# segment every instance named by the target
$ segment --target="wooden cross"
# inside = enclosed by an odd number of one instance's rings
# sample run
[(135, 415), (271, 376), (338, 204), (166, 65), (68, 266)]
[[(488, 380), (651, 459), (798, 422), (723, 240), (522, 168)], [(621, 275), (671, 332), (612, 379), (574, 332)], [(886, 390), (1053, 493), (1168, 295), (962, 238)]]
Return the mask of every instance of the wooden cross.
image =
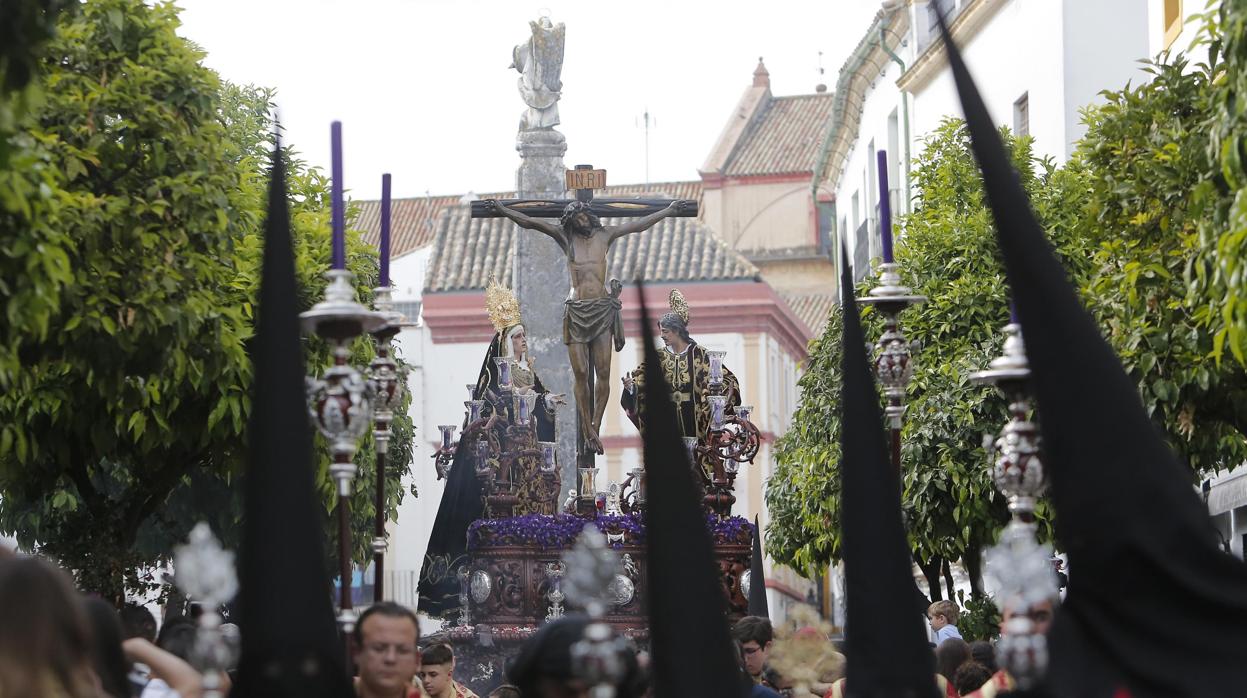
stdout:
[[(593, 170), (592, 165), (577, 165), (575, 169), (566, 171), (566, 187), (575, 193), (575, 199), (589, 204), (591, 213), (600, 218), (624, 218), (641, 217), (666, 209), (674, 200), (654, 199), (606, 198), (597, 199), (593, 198), (593, 190), (605, 188), (606, 170)], [(565, 207), (573, 201), (568, 199), (511, 199), (498, 202), (511, 209), (535, 218), (560, 218)], [(471, 201), (471, 218), (502, 217), (502, 213), (497, 210), (489, 200)], [(696, 217), (699, 213), (698, 202), (694, 200), (677, 200), (679, 207), (674, 217)]]

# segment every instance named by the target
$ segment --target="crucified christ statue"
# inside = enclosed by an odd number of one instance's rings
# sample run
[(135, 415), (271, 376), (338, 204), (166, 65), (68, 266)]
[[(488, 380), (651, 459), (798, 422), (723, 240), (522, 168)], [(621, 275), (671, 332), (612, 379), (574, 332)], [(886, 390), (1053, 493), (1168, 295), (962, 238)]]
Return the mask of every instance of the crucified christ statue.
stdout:
[(541, 232), (554, 239), (566, 255), (571, 278), (571, 289), (565, 304), (563, 334), (574, 376), (574, 389), (580, 434), (579, 453), (604, 453), (599, 434), (603, 417), (609, 398), (612, 352), (621, 350), (624, 342), (619, 295), (622, 287), (618, 279), (607, 280), (607, 254), (612, 243), (622, 236), (646, 230), (664, 218), (674, 215), (688, 215), (685, 202), (677, 200), (654, 212), (619, 225), (603, 226), (590, 203), (576, 200), (566, 204), (557, 223), (521, 213), (496, 200), (488, 200), (484, 205), (491, 210), (487, 214), (502, 215), (524, 228)]

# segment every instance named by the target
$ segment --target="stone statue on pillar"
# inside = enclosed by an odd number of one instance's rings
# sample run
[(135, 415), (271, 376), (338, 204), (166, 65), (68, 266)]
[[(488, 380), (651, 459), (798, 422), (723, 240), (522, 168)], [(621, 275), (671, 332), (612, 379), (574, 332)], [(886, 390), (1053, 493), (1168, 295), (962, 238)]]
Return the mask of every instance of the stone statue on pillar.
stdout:
[[(521, 160), (516, 176), (516, 190), (520, 198), (562, 198), (565, 194), (564, 170), (565, 137), (553, 127), (559, 123), (557, 102), (561, 95), (561, 69), (564, 52), (565, 26), (561, 23), (554, 25), (547, 16), (531, 22), (529, 36), (512, 50), (512, 67), (520, 73), (518, 88), (526, 107), (520, 121), (516, 144)], [(562, 339), (562, 301), (570, 282), (566, 265), (548, 263), (564, 254), (553, 239), (535, 235), (516, 235), (513, 245), (513, 285), (526, 321), (531, 357), (542, 369), (542, 379), (549, 389), (559, 393), (572, 394), (572, 371)], [(557, 416), (557, 449), (564, 482), (576, 482), (576, 426), (574, 410), (561, 410)]]
[(565, 142), (564, 136), (552, 128), (560, 124), (557, 103), (561, 95), (561, 68), (564, 54), (565, 28), (563, 24), (553, 25), (548, 17), (544, 16), (530, 24), (532, 34), (528, 41), (514, 47), (511, 66), (522, 74), (518, 82), (520, 95), (528, 108), (521, 117), (519, 129), (519, 140), (521, 144), (527, 142), (551, 144)]

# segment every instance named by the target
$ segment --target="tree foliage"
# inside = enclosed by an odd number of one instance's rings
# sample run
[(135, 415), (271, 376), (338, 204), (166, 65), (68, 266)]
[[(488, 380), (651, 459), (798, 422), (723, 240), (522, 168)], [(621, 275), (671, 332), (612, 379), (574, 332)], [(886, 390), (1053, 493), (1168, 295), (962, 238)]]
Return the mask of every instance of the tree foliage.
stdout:
[[(1219, 360), (1226, 346), (1239, 365), (1247, 365), (1247, 114), (1243, 108), (1247, 95), (1247, 8), (1240, 2), (1223, 2), (1219, 8), (1206, 13), (1203, 39), (1209, 49), (1209, 64), (1202, 72), (1215, 76), (1203, 84), (1209, 93), (1206, 108), (1209, 113), (1208, 154), (1211, 166), (1203, 194), (1213, 200), (1209, 213), (1199, 227), (1199, 244), (1191, 280), (1196, 312), (1209, 327), (1214, 339), (1214, 356)], [(1240, 403), (1236, 418), (1241, 426), (1245, 415)]]
[[(984, 202), (977, 166), (969, 149), (968, 135), (960, 121), (947, 120), (929, 137), (913, 171), (919, 195), (913, 213), (902, 221), (904, 234), (896, 244), (896, 258), (914, 292), (927, 297), (927, 302), (906, 311), (901, 321), (906, 335), (921, 342), (916, 352), (903, 438), (903, 504), (913, 555), (933, 581), (941, 575), (939, 560), (976, 559), (1007, 518), (1004, 502), (991, 483), (981, 439), (985, 431), (997, 429), (1007, 420), (1005, 401), (994, 389), (972, 383), (969, 375), (984, 368), (1001, 351), (1001, 328), (1009, 319), (1003, 271), (997, 257), (992, 220)], [(839, 558), (839, 378), (841, 322), (837, 309), (824, 335), (812, 344), (810, 361), (801, 382), (802, 400), (792, 427), (779, 443), (776, 472), (768, 483), (767, 500), (773, 517), (768, 540), (777, 559), (809, 571)], [(1068, 174), (1032, 157), (1029, 139), (1014, 139), (1004, 134), (1024, 183), (1054, 240), (1070, 260), (1085, 258), (1073, 224), (1083, 192), (1080, 175)], [(862, 312), (868, 337), (878, 337), (881, 327), (873, 307)], [(858, 291), (859, 296), (869, 291), (870, 278)]]
[[(1148, 65), (1149, 80), (1102, 94), (1103, 104), (1085, 110), (1086, 133), (1063, 168), (1031, 160), (1025, 140), (1013, 142), (1013, 156), (1036, 213), (1112, 347), (1138, 386), (1144, 406), (1194, 475), (1236, 465), (1247, 456), (1247, 380), (1243, 359), (1247, 313), (1243, 262), (1247, 226), (1247, 120), (1240, 105), (1247, 74), (1247, 10), (1232, 2), (1206, 15), (1201, 42), (1209, 46), (1209, 63), (1193, 66), (1181, 55), (1166, 55)], [(973, 435), (1004, 422), (1003, 404), (994, 395), (969, 384), (966, 377), (997, 353), (1006, 294), (975, 168), (958, 125), (948, 121), (932, 136), (914, 174), (922, 198), (906, 220), (896, 255), (915, 290), (931, 298), (925, 306), (907, 311), (904, 321), (908, 336), (921, 342), (904, 435), (905, 505), (915, 554), (975, 559), (975, 548), (994, 537), (1000, 518), (999, 500), (986, 478), (987, 462)], [(839, 318), (835, 312), (824, 336), (813, 342), (795, 425), (779, 444), (777, 472), (768, 484), (767, 499), (774, 519), (767, 540), (776, 559), (811, 572), (839, 558), (837, 509)]]
[[(248, 352), (262, 251), (268, 164), (273, 143), (270, 92), (225, 84), (199, 63), (203, 54), (175, 34), (178, 10), (168, 5), (149, 6), (140, 0), (99, 0), (62, 21), (39, 76), (46, 98), (24, 121), (10, 168), (0, 168), (0, 194), (9, 191), (0, 220), (11, 232), (0, 239), (0, 292), (6, 318), (0, 339), (0, 528), (77, 572), (81, 585), (119, 597), (123, 578), (130, 587), (142, 586), (141, 571), (166, 557), (196, 520), (206, 519), (228, 544), (237, 544), (252, 370)], [(302, 305), (307, 308), (321, 295), (330, 251), (326, 178), (285, 152)], [(398, 483), (410, 460), (412, 426), (401, 409), (391, 453), (389, 508), (393, 511), (402, 497)], [(375, 258), (354, 233), (348, 237), (348, 263), (365, 303), (376, 281)], [(367, 556), (372, 494), (362, 490), (355, 499), (356, 559)], [(334, 502), (326, 447), (318, 444), (315, 476), (327, 508)], [(318, 340), (306, 342), (308, 367), (327, 366), (327, 350)], [(361, 478), (372, 477), (371, 446), (361, 449)], [(372, 358), (368, 342), (359, 341), (353, 356), (358, 366)]]
[(77, 8), (77, 0), (9, 0), (0, 5), (0, 167), (7, 165), (12, 146), (8, 140), (16, 131), (17, 123), (33, 105), (38, 103), (42, 96), (36, 76), (47, 45), (54, 34), (58, 17), (65, 11), (74, 12)]
[(1106, 103), (1084, 113), (1088, 130), (1074, 154), (1075, 166), (1086, 167), (1090, 189), (1084, 225), (1095, 245), (1090, 276), (1084, 277), (1084, 296), (1129, 374), (1137, 381), (1143, 403), (1176, 452), (1196, 474), (1232, 466), (1247, 456), (1247, 376), (1241, 363), (1222, 360), (1224, 342), (1229, 335), (1221, 303), (1199, 292), (1203, 270), (1217, 267), (1217, 244), (1208, 230), (1225, 213), (1226, 185), (1207, 148), (1217, 68), (1189, 65), (1181, 55), (1149, 65), (1150, 80), (1136, 87), (1105, 94)]

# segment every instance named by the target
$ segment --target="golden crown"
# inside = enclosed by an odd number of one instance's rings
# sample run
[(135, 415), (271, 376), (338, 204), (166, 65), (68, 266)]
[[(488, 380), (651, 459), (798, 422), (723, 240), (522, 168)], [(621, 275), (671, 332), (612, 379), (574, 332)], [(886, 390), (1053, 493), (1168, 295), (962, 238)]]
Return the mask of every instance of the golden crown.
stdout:
[(672, 312), (678, 315), (683, 322), (687, 325), (689, 321), (689, 307), (682, 293), (677, 289), (672, 289), (669, 295), (669, 304)]
[(511, 289), (499, 283), (491, 276), (486, 289), (486, 307), (491, 322), (497, 331), (501, 332), (516, 325), (521, 324), (521, 314), (518, 299)]

